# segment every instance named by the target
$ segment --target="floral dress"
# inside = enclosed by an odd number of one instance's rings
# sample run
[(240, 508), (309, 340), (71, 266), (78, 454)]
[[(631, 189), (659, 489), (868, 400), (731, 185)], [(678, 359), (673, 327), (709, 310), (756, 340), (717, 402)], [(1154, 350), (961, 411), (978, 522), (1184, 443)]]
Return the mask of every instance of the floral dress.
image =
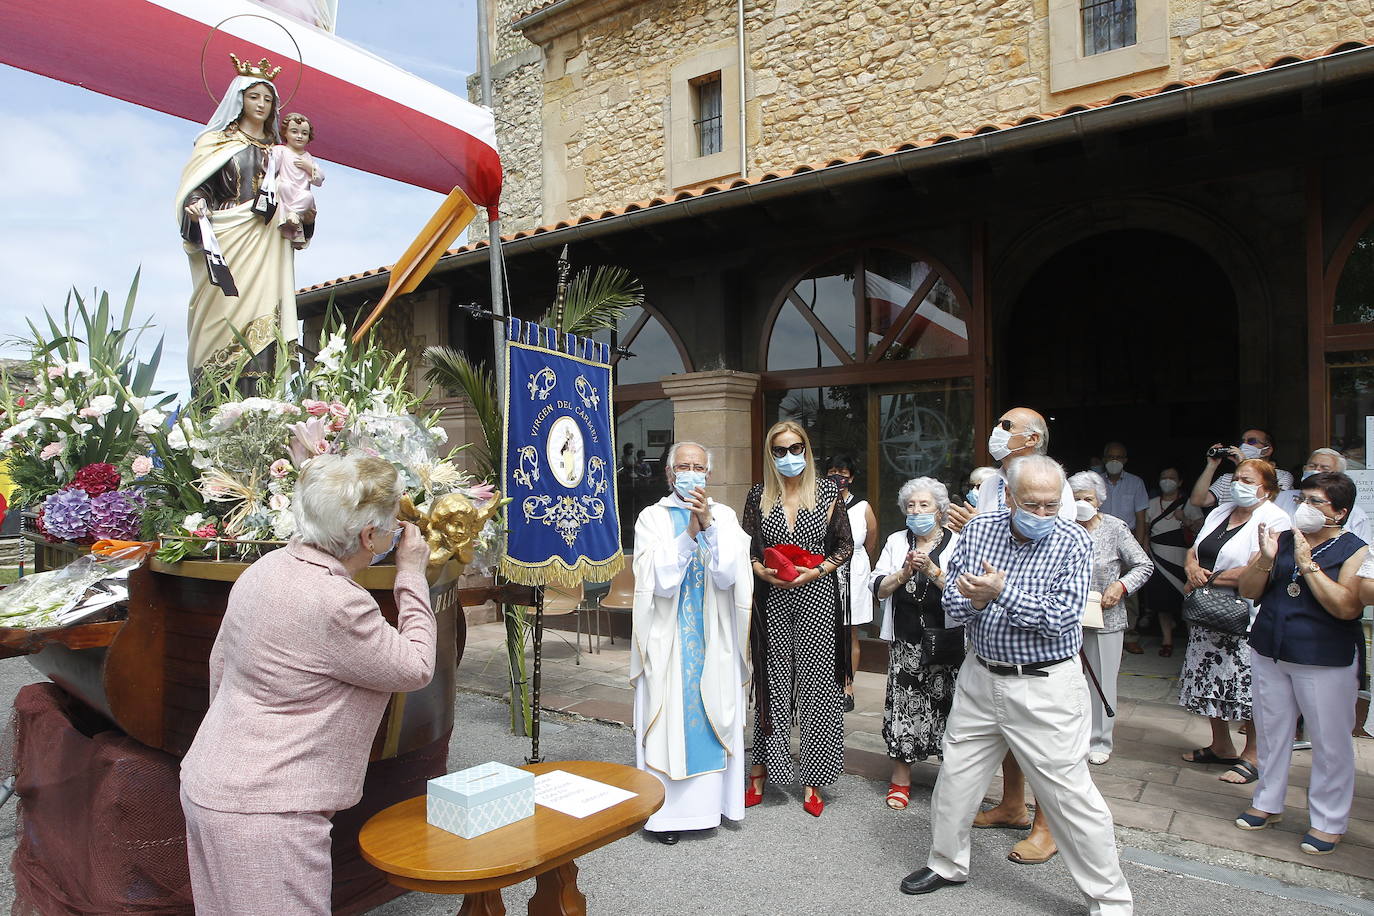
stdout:
[[(958, 667), (946, 665), (925, 666), (921, 635), (926, 626), (942, 627), (944, 623), (941, 601), (942, 590), (922, 572), (918, 572), (905, 584), (898, 587), (891, 597), (893, 605), (893, 638), (889, 645), (889, 667), (884, 710), (883, 733), (889, 757), (909, 764), (932, 757), (942, 757), (942, 743), (947, 719), (952, 705)], [(951, 541), (951, 535), (942, 529), (940, 542), (928, 552), (932, 560), (939, 567), (941, 557)], [(872, 580), (876, 584), (898, 569), (876, 569)], [(908, 547), (914, 549), (914, 537), (908, 534)]]
[[(770, 588), (760, 580), (755, 592), (754, 637), (756, 715), (752, 763), (765, 766), (770, 781), (815, 786), (832, 784), (843, 772), (843, 687), (848, 671), (848, 637), (835, 572), (793, 589)], [(762, 562), (764, 548), (793, 543), (812, 553), (823, 554), (836, 569), (848, 562), (853, 547), (848, 516), (833, 483), (819, 480), (815, 509), (799, 508), (794, 526), (789, 529), (782, 504), (761, 511), (762, 485), (755, 485), (748, 495), (741, 525), (751, 537), (753, 556)], [(800, 730), (799, 766), (794, 764), (791, 752), (791, 725), (795, 720)]]
[[(1185, 659), (1179, 682), (1179, 705), (1196, 714), (1228, 721), (1246, 721), (1252, 718), (1250, 649), (1246, 635), (1229, 634), (1199, 626), (1190, 626)], [(1240, 531), (1242, 526), (1230, 528), (1223, 522), (1196, 545), (1199, 565), (1212, 570), (1221, 547)]]

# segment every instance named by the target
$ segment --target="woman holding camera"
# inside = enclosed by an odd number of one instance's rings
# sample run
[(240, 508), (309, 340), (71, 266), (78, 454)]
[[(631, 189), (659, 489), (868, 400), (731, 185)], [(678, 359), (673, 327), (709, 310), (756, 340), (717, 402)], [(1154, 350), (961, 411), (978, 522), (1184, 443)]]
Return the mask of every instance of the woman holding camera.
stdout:
[[(1245, 635), (1225, 633), (1200, 626), (1190, 626), (1188, 645), (1180, 682), (1180, 706), (1210, 719), (1212, 742), (1183, 756), (1185, 762), (1232, 765), (1219, 779), (1232, 784), (1250, 784), (1258, 778), (1255, 728), (1250, 728), (1243, 751), (1237, 755), (1230, 730), (1230, 722), (1249, 722), (1252, 716), (1250, 649)], [(1202, 588), (1235, 590), (1246, 567), (1259, 550), (1259, 528), (1262, 523), (1269, 532), (1289, 529), (1289, 517), (1271, 501), (1279, 489), (1274, 465), (1262, 459), (1246, 459), (1239, 463), (1230, 486), (1230, 497), (1209, 514), (1185, 559), (1187, 593)], [(1256, 614), (1254, 602), (1248, 600), (1251, 622)]]

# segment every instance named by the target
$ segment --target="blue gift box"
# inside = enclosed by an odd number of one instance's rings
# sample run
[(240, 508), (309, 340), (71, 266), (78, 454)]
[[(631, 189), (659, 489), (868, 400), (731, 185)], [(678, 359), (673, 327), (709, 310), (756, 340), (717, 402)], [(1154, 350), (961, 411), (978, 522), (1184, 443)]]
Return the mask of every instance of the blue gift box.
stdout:
[(465, 838), (472, 838), (533, 815), (534, 811), (534, 777), (532, 773), (497, 762), (489, 762), (427, 781), (427, 823)]

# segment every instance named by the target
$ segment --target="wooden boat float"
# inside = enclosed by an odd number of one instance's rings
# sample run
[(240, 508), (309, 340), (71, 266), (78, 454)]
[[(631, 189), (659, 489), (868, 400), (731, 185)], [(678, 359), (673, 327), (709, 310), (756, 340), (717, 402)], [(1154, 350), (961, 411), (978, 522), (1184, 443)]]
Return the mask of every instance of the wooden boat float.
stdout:
[[(152, 558), (129, 576), (128, 620), (88, 623), (42, 630), (0, 628), (0, 657), (26, 656), (35, 668), (141, 743), (180, 757), (188, 750), (209, 703), (209, 659), (233, 582), (250, 564), (245, 562), (193, 560), (170, 564)], [(430, 595), (438, 626), (435, 673), (431, 683), (418, 691), (393, 695), (374, 741), (371, 760), (387, 759), (426, 745), (452, 730), (457, 668), (466, 642), (466, 624), (461, 609), (494, 600), (519, 604), (534, 604), (534, 589), (515, 585), (459, 588), (462, 565), (452, 561), (432, 575)], [(395, 625), (394, 565), (377, 565), (362, 572), (356, 579), (375, 597), (387, 621)], [(75, 545), (35, 544), (38, 568), (54, 568), (80, 554)]]

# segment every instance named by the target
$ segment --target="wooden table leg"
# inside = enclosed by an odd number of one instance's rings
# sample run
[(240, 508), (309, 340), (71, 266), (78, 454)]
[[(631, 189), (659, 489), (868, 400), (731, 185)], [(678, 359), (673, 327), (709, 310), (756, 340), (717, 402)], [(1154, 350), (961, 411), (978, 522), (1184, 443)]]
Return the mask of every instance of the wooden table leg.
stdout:
[(463, 904), (458, 912), (458, 916), (505, 916), (506, 911), (500, 890), (493, 890), (464, 895)]
[(536, 876), (536, 891), (528, 903), (528, 916), (586, 916), (586, 899), (577, 886), (578, 869), (574, 862), (570, 862)]

